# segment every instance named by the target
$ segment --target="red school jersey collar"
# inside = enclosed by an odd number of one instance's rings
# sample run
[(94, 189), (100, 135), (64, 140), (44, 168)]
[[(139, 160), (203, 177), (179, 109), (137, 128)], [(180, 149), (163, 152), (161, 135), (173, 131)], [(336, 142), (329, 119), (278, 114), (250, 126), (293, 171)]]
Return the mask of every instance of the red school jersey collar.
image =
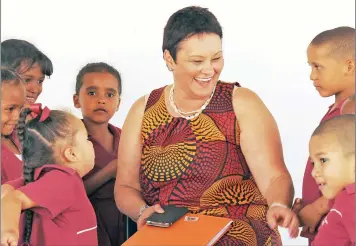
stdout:
[(40, 176), (42, 173), (47, 172), (53, 170), (59, 170), (67, 173), (71, 175), (73, 175), (77, 173), (76, 170), (73, 169), (65, 166), (64, 165), (56, 164), (46, 164), (40, 167), (35, 169), (34, 176), (34, 180), (37, 180)]
[(329, 109), (327, 114), (331, 113), (337, 110), (340, 110), (342, 106), (347, 99), (347, 97), (345, 98), (337, 104), (336, 103), (336, 107), (333, 109), (332, 109), (335, 104), (334, 102), (333, 104), (329, 106)]
[[(119, 140), (120, 140), (121, 130), (113, 125), (109, 123), (108, 122), (108, 127), (109, 131), (113, 134), (114, 138), (114, 146), (118, 146)], [(92, 141), (93, 144), (97, 144), (101, 145), (95, 140), (97, 139), (93, 138), (89, 133), (88, 138), (91, 142)], [(115, 149), (114, 151), (116, 154), (117, 150), (117, 149)], [(81, 119), (83, 123), (84, 123), (83, 119)]]
[(353, 183), (345, 187), (346, 193), (349, 195), (351, 195), (355, 193), (355, 183)]

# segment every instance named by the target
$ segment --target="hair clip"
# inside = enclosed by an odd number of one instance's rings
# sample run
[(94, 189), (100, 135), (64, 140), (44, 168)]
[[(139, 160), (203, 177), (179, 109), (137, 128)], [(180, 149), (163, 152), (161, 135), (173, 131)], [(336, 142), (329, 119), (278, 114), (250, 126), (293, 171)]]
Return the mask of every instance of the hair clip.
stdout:
[(31, 112), (32, 112), (36, 115), (31, 115), (34, 117), (38, 117), (36, 116), (41, 115), (39, 122), (43, 122), (45, 120), (49, 117), (51, 110), (46, 106), (43, 110), (42, 108), (42, 104), (40, 103), (34, 103), (36, 104), (31, 104), (30, 107)]

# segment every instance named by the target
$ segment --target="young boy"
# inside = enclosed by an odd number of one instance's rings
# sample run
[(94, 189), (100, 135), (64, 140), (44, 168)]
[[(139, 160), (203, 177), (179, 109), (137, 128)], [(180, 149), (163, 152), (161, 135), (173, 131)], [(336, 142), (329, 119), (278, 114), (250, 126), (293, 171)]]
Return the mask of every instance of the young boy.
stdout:
[[(340, 27), (325, 31), (317, 35), (310, 43), (307, 50), (308, 62), (312, 68), (310, 77), (316, 89), (322, 97), (326, 97), (335, 96), (335, 103), (329, 107), (329, 109), (321, 122), (322, 122), (340, 114), (340, 110), (344, 102), (347, 98), (355, 93), (355, 37), (355, 29), (350, 27)], [(301, 210), (297, 209), (301, 224), (304, 226), (301, 236), (309, 238), (309, 243), (311, 243), (316, 233), (318, 227), (322, 218), (329, 211), (328, 200), (321, 195), (320, 191), (311, 174), (313, 167), (310, 158), (307, 163), (304, 175), (302, 193), (303, 199), (296, 204)]]
[(312, 175), (322, 194), (327, 199), (332, 200), (331, 209), (319, 227), (319, 231), (311, 245), (354, 245), (355, 241), (355, 213), (354, 209), (355, 205), (355, 116), (349, 114), (335, 117), (322, 123), (314, 132), (310, 141), (309, 147), (310, 151), (310, 157), (314, 166), (312, 171)]

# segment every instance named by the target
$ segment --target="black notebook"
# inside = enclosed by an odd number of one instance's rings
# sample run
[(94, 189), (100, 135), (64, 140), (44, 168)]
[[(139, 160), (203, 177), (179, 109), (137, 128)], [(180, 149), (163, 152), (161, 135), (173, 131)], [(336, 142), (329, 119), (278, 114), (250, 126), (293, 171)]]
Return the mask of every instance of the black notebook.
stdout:
[(147, 225), (149, 225), (161, 227), (169, 227), (176, 221), (186, 214), (189, 210), (187, 208), (183, 207), (178, 207), (174, 205), (169, 205), (162, 207), (165, 212), (163, 213), (154, 213), (149, 217), (147, 219)]

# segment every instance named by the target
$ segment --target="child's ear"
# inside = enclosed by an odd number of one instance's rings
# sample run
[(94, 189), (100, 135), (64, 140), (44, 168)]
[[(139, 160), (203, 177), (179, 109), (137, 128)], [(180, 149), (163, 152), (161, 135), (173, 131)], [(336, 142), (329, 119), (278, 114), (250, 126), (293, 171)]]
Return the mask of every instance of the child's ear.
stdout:
[(116, 109), (116, 113), (119, 109), (119, 107), (121, 102), (121, 98), (120, 99), (119, 97), (118, 102)]
[(73, 147), (66, 147), (64, 150), (63, 155), (64, 153), (64, 157), (67, 162), (76, 162), (78, 159), (74, 150)]
[(355, 60), (353, 59), (349, 59), (351, 60), (347, 60), (347, 70), (346, 75), (350, 76), (354, 76), (355, 68)]
[(81, 108), (79, 100), (79, 96), (76, 94), (74, 94), (73, 97), (73, 101), (75, 108), (79, 108), (77, 109)]

